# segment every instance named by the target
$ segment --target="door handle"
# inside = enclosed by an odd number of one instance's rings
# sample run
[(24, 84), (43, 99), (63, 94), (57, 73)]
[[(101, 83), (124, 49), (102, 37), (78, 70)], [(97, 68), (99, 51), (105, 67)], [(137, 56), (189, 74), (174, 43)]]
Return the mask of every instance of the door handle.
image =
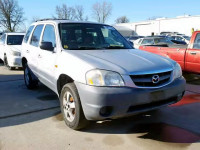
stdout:
[(28, 53), (31, 51), (27, 50), (25, 51)]
[(39, 53), (38, 58), (42, 58), (42, 57)]
[(198, 53), (196, 52), (190, 52), (191, 55), (196, 55)]

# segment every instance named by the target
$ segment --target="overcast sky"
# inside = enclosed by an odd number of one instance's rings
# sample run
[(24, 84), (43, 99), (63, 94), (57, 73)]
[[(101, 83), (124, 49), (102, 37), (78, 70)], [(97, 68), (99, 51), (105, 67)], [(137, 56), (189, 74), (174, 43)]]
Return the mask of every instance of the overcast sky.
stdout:
[(46, 18), (50, 18), (55, 12), (55, 7), (56, 5), (60, 5), (64, 3), (68, 5), (68, 6), (83, 5), (83, 6), (85, 10), (85, 14), (88, 16), (90, 21), (94, 21), (91, 16), (91, 12), (92, 6), (95, 2), (101, 2), (106, 1), (112, 3), (113, 7), (112, 14), (107, 23), (109, 24), (113, 24), (117, 17), (125, 15), (128, 17), (131, 22), (139, 21), (144, 20), (151, 17), (174, 17), (186, 14), (195, 15), (200, 15), (200, 1), (198, 0), (18, 0), (20, 6), (24, 8), (25, 16), (27, 20), (26, 22), (27, 26), (31, 21), (33, 17)]

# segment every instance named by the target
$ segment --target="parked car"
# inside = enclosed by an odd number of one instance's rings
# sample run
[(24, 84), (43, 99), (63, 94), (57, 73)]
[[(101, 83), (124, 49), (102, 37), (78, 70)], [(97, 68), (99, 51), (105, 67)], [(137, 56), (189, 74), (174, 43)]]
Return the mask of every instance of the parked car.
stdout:
[(125, 37), (126, 39), (132, 42), (133, 42), (141, 38), (144, 38), (144, 36), (132, 36), (128, 37)]
[(160, 108), (160, 107), (175, 103), (181, 100), (185, 90), (185, 80), (182, 76), (182, 72), (180, 67), (175, 61), (153, 54), (133, 49), (129, 42), (114, 28), (108, 25), (88, 22), (76, 22), (64, 20), (44, 20), (33, 23), (28, 30), (24, 39), (22, 49), (22, 62), (24, 69), (24, 78), (27, 88), (32, 89), (38, 86), (38, 81), (43, 83), (57, 94), (60, 100), (61, 111), (66, 124), (71, 128), (76, 130), (85, 127), (89, 120), (100, 120), (120, 118)]
[(186, 43), (187, 44), (189, 44), (191, 37), (183, 35), (175, 35), (170, 37), (173, 38), (171, 39), (178, 41), (182, 41)]
[(140, 48), (139, 49), (150, 52), (167, 57), (172, 59), (179, 63), (184, 71), (186, 72), (190, 72), (199, 74), (200, 72), (200, 31), (196, 31), (198, 32), (194, 32), (191, 38), (191, 40), (188, 46), (189, 47), (183, 48), (185, 47), (163, 47), (145, 46), (140, 46)]
[(160, 35), (166, 36), (175, 35), (173, 34), (178, 34), (178, 32), (161, 32)]
[(167, 38), (167, 40), (173, 42), (175, 44), (186, 45), (188, 44), (184, 41), (176, 40), (170, 36), (166, 36), (158, 35), (159, 36), (155, 36), (153, 37), (158, 37)]
[(139, 49), (140, 46), (149, 46), (153, 45), (151, 46), (156, 46), (169, 47), (173, 45), (174, 46), (178, 45), (174, 43), (169, 39), (165, 37), (157, 36), (150, 36), (152, 37), (147, 37), (139, 39), (134, 42), (134, 47), (137, 49)]
[(17, 67), (22, 67), (21, 60), (21, 46), (23, 38), (25, 34), (26, 33), (5, 33), (1, 36), (0, 41), (0, 58), (8, 68), (12, 70), (13, 69)]

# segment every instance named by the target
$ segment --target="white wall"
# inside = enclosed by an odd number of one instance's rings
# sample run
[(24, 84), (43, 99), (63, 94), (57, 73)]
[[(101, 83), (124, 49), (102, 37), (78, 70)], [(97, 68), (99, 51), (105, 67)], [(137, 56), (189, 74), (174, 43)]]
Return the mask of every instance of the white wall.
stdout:
[(146, 21), (133, 23), (117, 24), (117, 26), (123, 26), (128, 27), (135, 31), (138, 35), (149, 36), (153, 32), (157, 35), (161, 33), (159, 32), (166, 32), (164, 31), (173, 32), (177, 32), (191, 36), (191, 32), (193, 27), (196, 30), (200, 30), (200, 16), (183, 16), (185, 17), (180, 17), (168, 19), (161, 19)]

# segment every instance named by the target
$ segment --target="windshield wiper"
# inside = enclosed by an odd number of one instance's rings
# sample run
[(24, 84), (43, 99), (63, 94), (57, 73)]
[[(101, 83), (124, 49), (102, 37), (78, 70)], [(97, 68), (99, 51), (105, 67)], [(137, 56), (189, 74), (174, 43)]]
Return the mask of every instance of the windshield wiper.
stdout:
[(118, 46), (110, 46), (106, 47), (103, 48), (107, 49), (126, 49), (124, 47)]

